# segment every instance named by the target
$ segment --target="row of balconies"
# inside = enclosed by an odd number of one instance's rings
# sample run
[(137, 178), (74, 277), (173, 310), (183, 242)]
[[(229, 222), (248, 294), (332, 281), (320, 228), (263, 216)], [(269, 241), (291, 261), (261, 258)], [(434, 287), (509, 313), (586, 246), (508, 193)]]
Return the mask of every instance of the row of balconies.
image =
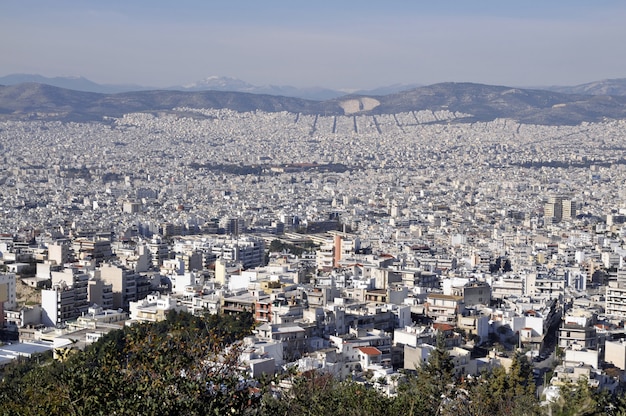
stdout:
[(626, 312), (626, 305), (622, 304), (611, 304), (607, 303), (606, 306), (606, 310), (609, 315), (610, 313), (610, 311), (615, 311)]

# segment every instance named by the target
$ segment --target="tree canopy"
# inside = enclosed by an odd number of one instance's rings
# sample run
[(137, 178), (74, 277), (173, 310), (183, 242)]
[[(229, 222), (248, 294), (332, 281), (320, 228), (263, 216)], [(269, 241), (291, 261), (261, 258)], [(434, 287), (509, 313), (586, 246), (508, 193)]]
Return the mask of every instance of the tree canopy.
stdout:
[(398, 381), (397, 396), (388, 397), (370, 385), (351, 380), (341, 381), (326, 373), (313, 371), (302, 373), (291, 372), (254, 381), (240, 365), (240, 340), (252, 332), (254, 321), (252, 314), (192, 316), (186, 313), (170, 312), (165, 321), (135, 325), (111, 332), (81, 352), (70, 354), (62, 361), (54, 361), (49, 355), (20, 360), (2, 369), (0, 384), (0, 415), (247, 415), (333, 415), (344, 416), (387, 415), (452, 415), (456, 416), (533, 415), (626, 415), (626, 401), (622, 398), (599, 393), (588, 387), (585, 380), (562, 388), (560, 400), (542, 408), (536, 395), (531, 367), (524, 356), (515, 356), (508, 373), (500, 366), (473, 378), (455, 376), (453, 359), (445, 348), (443, 336), (439, 338), (426, 363)]

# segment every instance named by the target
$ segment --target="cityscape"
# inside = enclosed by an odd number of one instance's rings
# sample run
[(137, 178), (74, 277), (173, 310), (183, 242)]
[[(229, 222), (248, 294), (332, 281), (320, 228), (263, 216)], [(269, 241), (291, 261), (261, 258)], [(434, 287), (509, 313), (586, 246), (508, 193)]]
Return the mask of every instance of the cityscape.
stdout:
[(625, 1), (480, 2), (256, 1), (33, 1), (0, 3), (0, 194), (0, 416), (64, 415), (421, 416), (625, 416), (626, 404), (626, 55), (620, 52), (626, 33)]
[(174, 108), (170, 111), (130, 113), (97, 121), (9, 120), (0, 122), (0, 146), (3, 164), (0, 170), (0, 259), (0, 314), (5, 342), (0, 348), (0, 364), (7, 365), (18, 357), (50, 352), (60, 360), (71, 350), (85, 350), (107, 334), (120, 328), (165, 320), (172, 310), (200, 316), (253, 313), (254, 332), (243, 340), (238, 364), (251, 379), (293, 371), (318, 371), (341, 380), (358, 380), (387, 397), (397, 396), (404, 375), (428, 361), (441, 337), (457, 378), (476, 377), (499, 366), (508, 370), (521, 356), (532, 366), (533, 392), (545, 404), (558, 399), (562, 387), (583, 378), (597, 391), (621, 393), (626, 372), (626, 264), (626, 193), (626, 120), (612, 119), (568, 125), (525, 124), (511, 119), (466, 122), (469, 115), (445, 109), (379, 114), (364, 113), (362, 107), (346, 100), (344, 116), (202, 108)]

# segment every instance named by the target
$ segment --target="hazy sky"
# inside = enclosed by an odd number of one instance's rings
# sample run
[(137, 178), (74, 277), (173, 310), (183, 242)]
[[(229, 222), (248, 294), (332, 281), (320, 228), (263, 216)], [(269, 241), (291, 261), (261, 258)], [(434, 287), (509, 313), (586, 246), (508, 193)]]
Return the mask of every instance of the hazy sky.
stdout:
[(211, 1), (113, 0), (92, 1), (82, 0), (0, 0), (0, 76), (15, 73), (34, 73), (46, 76), (84, 76), (98, 83), (127, 83), (163, 87), (190, 83), (212, 75), (230, 76), (257, 85), (321, 86), (331, 88), (370, 88), (399, 83), (429, 84), (447, 81), (463, 81), (518, 86), (571, 85), (608, 78), (626, 78), (626, 0), (516, 0), (433, 0), (429, 1), (407, 0), (332, 0), (242, 0)]

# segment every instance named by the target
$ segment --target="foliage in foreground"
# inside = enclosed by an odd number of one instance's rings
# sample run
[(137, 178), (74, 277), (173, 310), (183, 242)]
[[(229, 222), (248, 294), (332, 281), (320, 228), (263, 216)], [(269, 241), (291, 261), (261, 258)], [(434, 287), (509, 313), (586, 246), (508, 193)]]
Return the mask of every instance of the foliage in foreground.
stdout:
[(221, 316), (211, 315), (201, 318), (184, 313), (171, 313), (166, 321), (150, 324), (139, 324), (109, 333), (82, 353), (72, 354), (62, 362), (55, 361), (21, 370), (23, 363), (7, 370), (0, 385), (1, 415), (162, 415), (178, 414), (197, 415), (241, 413), (258, 401), (251, 386), (242, 382), (237, 363), (238, 356), (236, 347), (225, 353), (223, 348), (251, 333), (254, 321), (251, 314), (245, 313), (235, 316)]
[(232, 316), (210, 315), (202, 318), (183, 313), (171, 313), (165, 322), (137, 325), (112, 332), (81, 353), (69, 355), (63, 362), (48, 360), (41, 366), (36, 360), (28, 360), (5, 367), (0, 384), (0, 415), (316, 415), (350, 416), (403, 415), (452, 415), (456, 416), (533, 415), (626, 415), (625, 400), (594, 392), (583, 383), (565, 386), (560, 400), (548, 408), (540, 408), (531, 374), (531, 367), (523, 356), (515, 358), (508, 374), (501, 367), (473, 379), (459, 379), (454, 376), (452, 361), (441, 340), (425, 365), (406, 377), (399, 386), (397, 397), (390, 398), (369, 387), (350, 380), (341, 382), (327, 374), (312, 372), (289, 376), (292, 386), (290, 390), (278, 389), (276, 379), (250, 381), (238, 365), (239, 352), (236, 342), (251, 333), (254, 323), (252, 315), (248, 313)]

